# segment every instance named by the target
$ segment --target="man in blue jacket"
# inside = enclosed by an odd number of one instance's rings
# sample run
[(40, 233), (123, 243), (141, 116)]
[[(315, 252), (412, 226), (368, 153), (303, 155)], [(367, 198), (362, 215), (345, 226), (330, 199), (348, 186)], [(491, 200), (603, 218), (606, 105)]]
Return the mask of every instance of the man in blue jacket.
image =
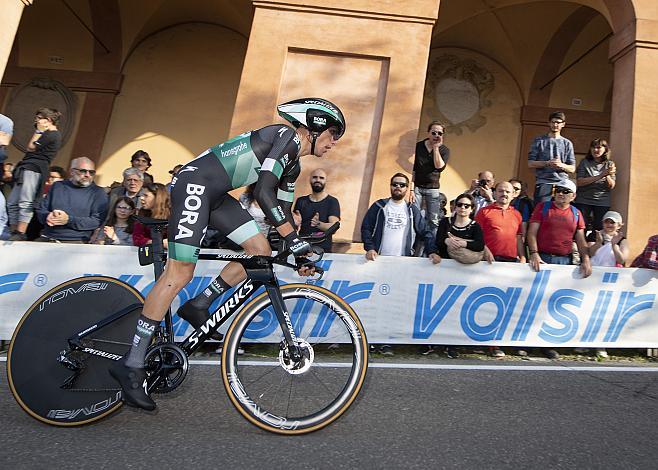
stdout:
[(108, 197), (104, 190), (94, 183), (95, 166), (93, 161), (85, 157), (72, 159), (69, 180), (55, 182), (37, 210), (38, 219), (45, 227), (40, 237), (35, 240), (44, 242), (87, 243), (95, 229), (103, 225), (108, 212)]
[(361, 235), (367, 260), (374, 261), (379, 255), (388, 256), (414, 256), (413, 248), (416, 237), (423, 239), (427, 247), (433, 243), (433, 236), (420, 212), (416, 206), (405, 201), (409, 184), (408, 176), (397, 172), (391, 179), (390, 187), (391, 197), (378, 200), (368, 209), (361, 226)]

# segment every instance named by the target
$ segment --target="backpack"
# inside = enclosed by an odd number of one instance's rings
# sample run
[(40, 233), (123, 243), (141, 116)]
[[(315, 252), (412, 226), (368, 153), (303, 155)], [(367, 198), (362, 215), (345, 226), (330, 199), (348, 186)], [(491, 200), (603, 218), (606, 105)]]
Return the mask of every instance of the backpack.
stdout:
[[(546, 218), (549, 210), (553, 202), (549, 201), (543, 203), (542, 212), (542, 221)], [(573, 215), (576, 226), (576, 232), (578, 228), (579, 213), (578, 209), (574, 206), (570, 205), (571, 210)]]

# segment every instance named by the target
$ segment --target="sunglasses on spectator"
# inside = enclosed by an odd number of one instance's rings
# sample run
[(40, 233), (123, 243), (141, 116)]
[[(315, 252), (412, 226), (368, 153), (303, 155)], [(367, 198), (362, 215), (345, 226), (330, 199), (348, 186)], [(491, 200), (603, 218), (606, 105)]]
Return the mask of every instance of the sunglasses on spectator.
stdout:
[(472, 207), (472, 204), (468, 203), (457, 203), (455, 204), (457, 208), (461, 208), (468, 209)]
[(408, 184), (404, 182), (392, 182), (391, 185), (392, 187), (405, 188), (409, 185)]
[(551, 120), (550, 123), (553, 124), (561, 124), (565, 122), (566, 121), (560, 120)]
[(513, 190), (516, 191), (521, 191), (522, 188), (520, 187), (513, 186)]
[(72, 168), (76, 171), (83, 174), (88, 174), (92, 176), (93, 176), (96, 174), (96, 170), (85, 169), (77, 168)]
[(431, 135), (436, 136), (443, 136), (444, 134), (443, 132), (439, 131), (430, 131)]
[(555, 192), (558, 194), (571, 194), (573, 193), (570, 189), (566, 188), (556, 188)]

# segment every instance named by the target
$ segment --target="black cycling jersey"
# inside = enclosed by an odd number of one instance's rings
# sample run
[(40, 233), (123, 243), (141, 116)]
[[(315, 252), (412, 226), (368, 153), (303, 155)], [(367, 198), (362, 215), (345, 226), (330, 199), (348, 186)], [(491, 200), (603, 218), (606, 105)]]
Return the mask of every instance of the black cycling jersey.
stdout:
[(168, 234), (168, 249), (170, 258), (182, 261), (196, 262), (202, 240), (209, 225), (219, 230), (234, 242), (240, 244), (260, 232), (255, 222), (246, 210), (227, 192), (257, 182), (254, 192), (255, 198), (272, 224), (277, 227), (288, 221), (292, 224), (292, 216), (290, 210), (294, 196), (295, 182), (300, 173), (299, 154), (302, 145), (294, 129), (285, 125), (271, 125), (260, 129), (242, 134), (221, 144), (215, 145), (181, 168), (171, 183), (171, 213)]

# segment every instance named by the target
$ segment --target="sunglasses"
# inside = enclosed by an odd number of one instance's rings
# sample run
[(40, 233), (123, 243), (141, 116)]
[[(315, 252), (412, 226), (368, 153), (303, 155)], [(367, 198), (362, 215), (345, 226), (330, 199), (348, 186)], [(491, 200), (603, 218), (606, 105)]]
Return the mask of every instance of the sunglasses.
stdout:
[(517, 187), (513, 186), (513, 190), (516, 191), (521, 191), (522, 188), (521, 187)]
[(443, 132), (439, 131), (430, 131), (431, 135), (436, 136), (443, 136), (444, 134)]
[(574, 192), (567, 188), (558, 188), (554, 191), (558, 194), (571, 194)]
[(391, 185), (393, 187), (401, 188), (405, 188), (409, 185), (407, 183), (401, 182), (392, 182)]
[(456, 207), (459, 208), (461, 208), (468, 209), (472, 207), (472, 204), (468, 203), (456, 203)]
[(553, 120), (549, 122), (552, 124), (561, 124), (565, 122), (566, 121), (560, 120)]
[(96, 174), (96, 170), (83, 169), (77, 168), (72, 168), (76, 171), (83, 174), (88, 174), (92, 176), (93, 176)]

